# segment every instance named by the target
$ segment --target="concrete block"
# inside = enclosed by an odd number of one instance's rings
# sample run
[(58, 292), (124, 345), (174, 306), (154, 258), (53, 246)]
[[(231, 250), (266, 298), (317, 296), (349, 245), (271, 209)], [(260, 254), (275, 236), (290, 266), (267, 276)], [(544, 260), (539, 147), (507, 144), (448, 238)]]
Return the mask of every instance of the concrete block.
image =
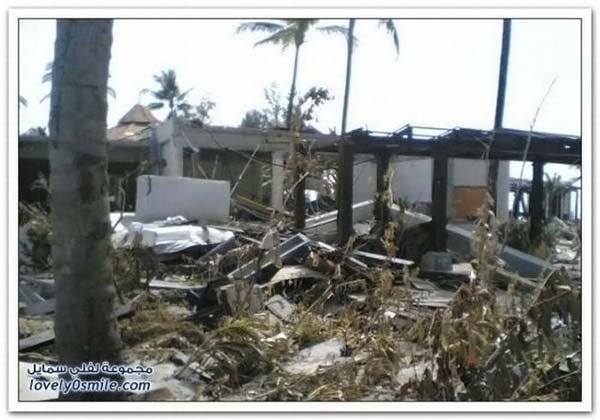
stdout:
[[(499, 255), (499, 257), (506, 262), (510, 269), (518, 273), (520, 276), (530, 278), (537, 278), (543, 270), (550, 266), (544, 260), (517, 250), (508, 246), (507, 245)], [(471, 246), (472, 232), (468, 230), (452, 224), (448, 224), (446, 228), (448, 235), (448, 249), (466, 257), (471, 256)]]
[(190, 178), (148, 175), (144, 175), (137, 178), (136, 213), (136, 221), (146, 222), (163, 220), (169, 217), (182, 215), (189, 220), (195, 220), (201, 223), (223, 223), (228, 221), (230, 204), (230, 184), (226, 181), (210, 180)]

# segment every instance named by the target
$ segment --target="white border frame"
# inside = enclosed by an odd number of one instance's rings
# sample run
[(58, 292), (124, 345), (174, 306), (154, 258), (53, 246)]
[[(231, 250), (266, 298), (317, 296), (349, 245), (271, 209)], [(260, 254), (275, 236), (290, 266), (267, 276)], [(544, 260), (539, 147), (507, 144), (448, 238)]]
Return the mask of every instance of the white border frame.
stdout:
[[(8, 374), (8, 407), (10, 411), (44, 412), (53, 411), (75, 411), (136, 412), (140, 411), (181, 412), (263, 412), (267, 411), (292, 412), (479, 412), (487, 411), (502, 412), (590, 412), (592, 407), (592, 239), (592, 88), (591, 80), (592, 59), (592, 10), (588, 8), (518, 9), (504, 9), (494, 8), (430, 9), (418, 8), (406, 9), (384, 7), (376, 9), (290, 8), (283, 9), (247, 8), (116, 9), (41, 9), (8, 9), (8, 134), (8, 280)], [(582, 186), (582, 262), (582, 315), (584, 321), (582, 335), (582, 402), (470, 402), (466, 403), (432, 402), (351, 402), (339, 403), (317, 402), (71, 402), (18, 402), (18, 285), (15, 280), (18, 275), (18, 216), (16, 204), (18, 200), (18, 45), (18, 19), (25, 18), (231, 18), (268, 17), (370, 18), (390, 17), (399, 18), (573, 18), (582, 20)]]

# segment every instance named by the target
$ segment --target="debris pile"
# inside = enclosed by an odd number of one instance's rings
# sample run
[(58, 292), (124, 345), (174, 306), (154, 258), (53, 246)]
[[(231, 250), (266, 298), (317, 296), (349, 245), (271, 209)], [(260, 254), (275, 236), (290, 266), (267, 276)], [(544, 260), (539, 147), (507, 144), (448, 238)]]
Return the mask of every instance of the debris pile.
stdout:
[[(311, 401), (539, 401), (576, 400), (581, 398), (581, 321), (579, 288), (569, 268), (549, 264), (537, 278), (521, 277), (499, 258), (501, 246), (494, 217), (486, 203), (480, 210), (471, 242), (472, 259), (465, 260), (452, 253), (431, 253), (420, 241), (413, 261), (405, 256), (417, 229), (427, 230), (427, 219), (402, 214), (381, 229), (375, 226), (353, 237), (344, 249), (324, 240), (321, 228), (331, 223), (331, 214), (320, 214), (308, 220), (305, 232), (292, 232), (285, 223), (231, 221), (213, 225), (173, 214), (162, 220), (141, 223), (114, 216), (121, 226), (114, 229), (113, 271), (120, 304), (117, 309), (125, 363), (154, 367), (153, 390), (128, 396), (132, 400)], [(24, 363), (38, 360), (57, 361), (53, 351), (53, 280), (46, 265), (20, 277), (20, 360)], [(552, 262), (564, 263), (564, 253), (578, 246), (578, 236), (557, 221), (547, 229), (555, 229), (556, 247), (564, 251)]]

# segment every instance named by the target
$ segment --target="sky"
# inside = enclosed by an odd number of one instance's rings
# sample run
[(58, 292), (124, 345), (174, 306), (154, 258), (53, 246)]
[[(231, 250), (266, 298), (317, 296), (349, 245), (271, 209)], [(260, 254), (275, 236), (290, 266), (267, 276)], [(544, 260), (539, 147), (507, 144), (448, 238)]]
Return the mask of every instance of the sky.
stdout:
[[(406, 124), (445, 128), (460, 127), (489, 129), (493, 127), (501, 44), (502, 21), (498, 19), (440, 20), (427, 19), (395, 21), (400, 40), (400, 50), (397, 56), (390, 38), (375, 20), (359, 19), (355, 30), (358, 46), (354, 54), (348, 129), (365, 128), (378, 131), (393, 131)], [(108, 97), (108, 127), (113, 126), (139, 99), (143, 105), (153, 101), (149, 95), (140, 95), (140, 90), (157, 88), (152, 78), (162, 70), (173, 69), (183, 90), (192, 88), (189, 99), (192, 106), (206, 95), (217, 104), (210, 116), (214, 125), (238, 126), (247, 110), (265, 108), (264, 89), (275, 83), (284, 97), (288, 94), (292, 73), (293, 47), (284, 51), (278, 46), (253, 46), (266, 35), (262, 33), (235, 33), (241, 20), (123, 20), (114, 21), (109, 85), (116, 91), (116, 99)], [(513, 19), (504, 122), (504, 127), (528, 130), (536, 110), (550, 86), (554, 82), (534, 127), (536, 131), (580, 135), (581, 105), (581, 59), (580, 25), (578, 20)], [(297, 90), (302, 93), (314, 86), (326, 87), (335, 98), (318, 110), (315, 126), (324, 131), (335, 128), (339, 133), (345, 75), (346, 49), (344, 37), (311, 31), (301, 49)], [(46, 65), (53, 59), (55, 20), (21, 20), (19, 26), (19, 93), (29, 101), (28, 107), (20, 109), (19, 123), (21, 132), (35, 126), (48, 126), (49, 100), (39, 102), (50, 90), (50, 84), (40, 82)], [(568, 179), (578, 175), (574, 168), (548, 164), (545, 172), (558, 173)], [(519, 177), (521, 163), (512, 163), (510, 176)], [(323, 20), (320, 25), (347, 25), (345, 20), (333, 21)], [(166, 109), (154, 112), (159, 119), (165, 118)], [(531, 167), (527, 165), (525, 177), (531, 177)]]

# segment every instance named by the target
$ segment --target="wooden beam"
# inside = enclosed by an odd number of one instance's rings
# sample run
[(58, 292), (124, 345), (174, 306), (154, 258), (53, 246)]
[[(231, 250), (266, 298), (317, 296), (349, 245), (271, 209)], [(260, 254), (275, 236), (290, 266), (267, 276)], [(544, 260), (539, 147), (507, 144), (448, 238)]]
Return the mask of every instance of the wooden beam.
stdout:
[(435, 153), (433, 161), (433, 174), (432, 197), (432, 220), (434, 228), (434, 247), (436, 251), (445, 252), (447, 247), (447, 235), (446, 231), (447, 215), (447, 196), (448, 174), (448, 157), (441, 151)]
[[(523, 151), (527, 144), (527, 140), (530, 135), (528, 131), (503, 129), (494, 132), (471, 129), (459, 128), (434, 138), (428, 139), (411, 139), (395, 137), (383, 137), (372, 135), (367, 132), (353, 132), (352, 137), (353, 149), (354, 153), (384, 153), (411, 156), (433, 156), (434, 150), (441, 141), (452, 141), (452, 147), (446, 149), (446, 154), (448, 158), (482, 159), (486, 151), (486, 147), (489, 146), (489, 159), (522, 161)], [(581, 164), (581, 138), (575, 137), (533, 132), (531, 136), (527, 157), (529, 161), (539, 160), (550, 163)], [(493, 135), (494, 141), (490, 142)]]
[(529, 206), (530, 226), (530, 240), (533, 241), (537, 239), (542, 232), (544, 215), (544, 208), (543, 203), (544, 199), (543, 184), (543, 170), (544, 162), (540, 161), (535, 161), (533, 164), (533, 176), (532, 183)]

